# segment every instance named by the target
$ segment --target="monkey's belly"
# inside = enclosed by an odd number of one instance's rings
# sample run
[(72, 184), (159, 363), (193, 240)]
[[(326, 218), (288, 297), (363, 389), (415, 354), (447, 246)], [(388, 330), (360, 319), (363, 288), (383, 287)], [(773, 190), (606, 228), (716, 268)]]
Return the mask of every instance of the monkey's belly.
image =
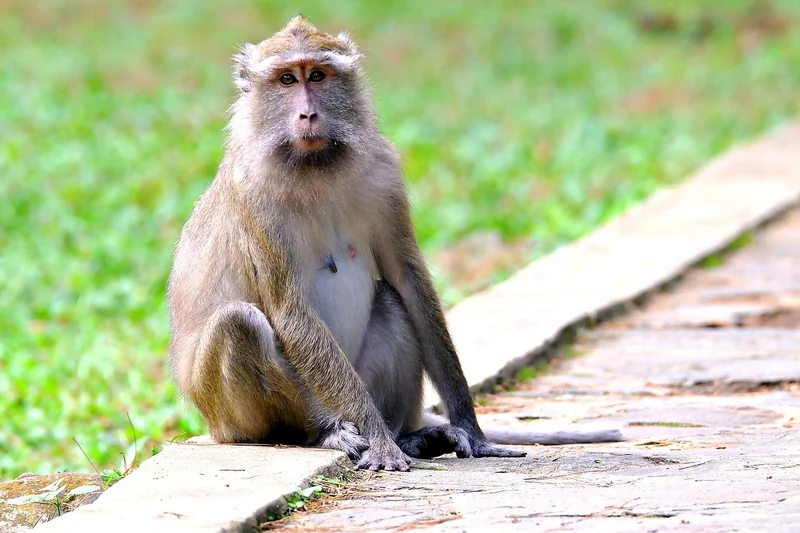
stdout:
[(358, 357), (370, 317), (375, 285), (372, 262), (365, 254), (350, 257), (348, 253), (333, 254), (325, 267), (317, 270), (313, 289), (312, 302), (316, 310), (333, 335), (337, 342), (348, 358), (352, 363)]

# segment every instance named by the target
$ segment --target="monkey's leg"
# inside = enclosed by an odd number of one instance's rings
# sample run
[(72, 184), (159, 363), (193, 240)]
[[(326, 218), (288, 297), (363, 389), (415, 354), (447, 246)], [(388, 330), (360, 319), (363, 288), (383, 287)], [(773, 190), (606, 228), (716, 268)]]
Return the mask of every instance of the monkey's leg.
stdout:
[(370, 319), (359, 356), (353, 364), (390, 430), (394, 435), (421, 426), (422, 387), (423, 371), (420, 348), (406, 311), (396, 291), (383, 280), (376, 283), (375, 295)]
[(331, 416), (319, 407), (319, 403), (291, 369), (277, 345), (274, 332), (266, 316), (251, 304), (236, 302), (222, 307), (213, 314), (205, 329), (195, 357), (190, 395), (207, 420), (212, 437), (219, 442), (262, 442), (292, 444), (311, 444), (342, 450), (354, 459), (368, 446), (368, 441), (360, 435), (354, 425)]
[(376, 284), (376, 294), (370, 321), (360, 355), (356, 361), (355, 367), (400, 447), (407, 455), (418, 458), (429, 458), (453, 452), (464, 458), (470, 454), (469, 440), (466, 432), (447, 424), (421, 428), (423, 370), (419, 343), (411, 325), (410, 319), (398, 293), (383, 280)]
[(302, 407), (303, 403), (285, 361), (279, 356), (274, 333), (265, 315), (253, 305), (243, 302), (233, 302), (218, 309), (210, 318), (205, 327), (195, 355), (190, 388), (187, 392), (206, 419), (212, 436), (217, 442), (262, 442), (267, 440), (272, 432), (291, 426), (303, 429), (302, 421), (307, 415)]

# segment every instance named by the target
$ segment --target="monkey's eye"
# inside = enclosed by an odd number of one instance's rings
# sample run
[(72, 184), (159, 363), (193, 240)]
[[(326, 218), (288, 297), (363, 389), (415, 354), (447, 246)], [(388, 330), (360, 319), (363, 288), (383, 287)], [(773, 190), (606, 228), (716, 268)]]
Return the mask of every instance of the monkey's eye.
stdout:
[(325, 77), (326, 76), (324, 72), (320, 70), (315, 70), (310, 73), (309, 77), (309, 81), (314, 82), (321, 82)]
[(295, 76), (289, 73), (283, 73), (285, 74), (281, 75), (279, 79), (280, 83), (287, 86), (298, 82)]

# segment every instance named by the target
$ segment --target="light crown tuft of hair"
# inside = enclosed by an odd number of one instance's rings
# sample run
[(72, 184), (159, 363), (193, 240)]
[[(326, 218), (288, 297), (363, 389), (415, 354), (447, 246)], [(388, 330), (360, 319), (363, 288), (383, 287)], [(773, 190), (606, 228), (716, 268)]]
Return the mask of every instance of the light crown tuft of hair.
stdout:
[(356, 56), (358, 52), (356, 45), (347, 33), (341, 33), (336, 36), (326, 33), (318, 29), (302, 16), (298, 15), (291, 19), (285, 28), (259, 44), (255, 54), (251, 59), (258, 61), (277, 55), (283, 55), (301, 52), (330, 52), (343, 55)]
[(249, 92), (254, 76), (262, 75), (282, 66), (300, 60), (308, 60), (331, 65), (341, 70), (349, 70), (355, 67), (361, 56), (355, 43), (347, 33), (343, 32), (335, 36), (319, 30), (301, 15), (297, 15), (280, 31), (257, 45), (245, 44), (234, 57), (234, 77), (237, 84), (243, 92)]

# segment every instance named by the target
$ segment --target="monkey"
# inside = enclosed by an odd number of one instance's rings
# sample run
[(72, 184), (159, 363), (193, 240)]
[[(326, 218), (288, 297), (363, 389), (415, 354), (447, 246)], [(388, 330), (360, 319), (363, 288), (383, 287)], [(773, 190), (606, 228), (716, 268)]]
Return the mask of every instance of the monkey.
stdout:
[[(341, 449), (361, 468), (408, 471), (411, 458), (429, 458), (454, 452), (459, 457), (522, 457), (526, 453), (493, 444), (479, 426), (468, 385), (446, 325), (443, 310), (415, 236), (399, 152), (380, 131), (359, 51), (349, 34), (324, 34), (300, 14), (273, 36), (256, 45), (244, 44), (232, 60), (237, 95), (231, 108), (224, 154), (214, 179), (195, 204), (176, 244), (167, 290), (171, 332), (170, 349), (173, 373), (180, 392), (199, 409), (214, 440), (221, 443), (278, 443)], [(445, 403), (447, 419), (422, 413), (423, 375), (428, 375)], [(580, 442), (618, 440), (616, 433), (577, 435)], [(494, 434), (514, 445), (544, 436)], [(554, 442), (570, 442), (571, 437), (557, 436)]]

